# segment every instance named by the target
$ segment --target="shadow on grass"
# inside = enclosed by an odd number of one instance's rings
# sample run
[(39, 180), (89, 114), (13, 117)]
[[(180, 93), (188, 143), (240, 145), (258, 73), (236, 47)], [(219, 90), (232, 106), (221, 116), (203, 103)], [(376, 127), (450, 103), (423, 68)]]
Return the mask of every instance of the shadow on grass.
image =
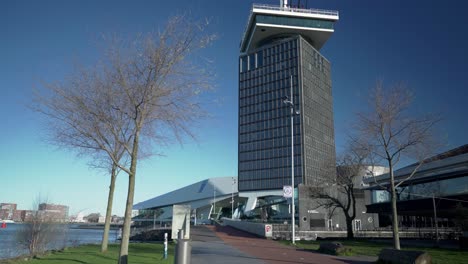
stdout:
[[(138, 254), (142, 253), (146, 253), (146, 254), (154, 252), (163, 252), (164, 248), (163, 244), (162, 243), (158, 244), (151, 243), (139, 243), (137, 244), (130, 244), (129, 247), (129, 251), (134, 254), (134, 253)], [(169, 245), (168, 249), (169, 251), (172, 247), (173, 246)]]
[[(64, 261), (69, 262), (73, 262), (87, 264), (89, 263), (84, 261), (74, 259), (62, 258), (56, 257), (58, 258), (53, 257), (49, 257), (44, 259), (43, 260), (48, 262), (53, 261), (60, 261), (56, 263), (63, 263)], [(38, 260), (42, 260), (41, 258), (38, 258)]]

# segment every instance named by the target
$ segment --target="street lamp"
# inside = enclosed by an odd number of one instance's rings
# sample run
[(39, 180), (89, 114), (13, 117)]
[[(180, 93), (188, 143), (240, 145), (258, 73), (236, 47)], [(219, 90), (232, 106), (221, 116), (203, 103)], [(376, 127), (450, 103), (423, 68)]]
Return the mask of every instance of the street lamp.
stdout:
[(216, 210), (215, 206), (216, 194), (216, 190), (214, 184), (213, 182), (213, 212), (212, 217), (214, 222), (216, 220), (215, 217)]
[(232, 184), (231, 191), (232, 189), (231, 196), (231, 219), (235, 219), (233, 218), (234, 214), (234, 194), (233, 196), (234, 190), (234, 186), (236, 182), (235, 178), (233, 176), (232, 178)]
[(283, 99), (283, 103), (289, 106), (290, 108), (291, 138), (291, 174), (292, 196), (291, 212), (292, 234), (292, 243), (295, 244), (295, 211), (294, 190), (294, 168), (295, 170), (294, 163), (294, 117), (295, 115), (299, 115), (300, 113), (299, 111), (295, 109), (295, 106), (293, 100), (293, 78), (291, 74), (290, 79), (290, 97), (285, 96)]

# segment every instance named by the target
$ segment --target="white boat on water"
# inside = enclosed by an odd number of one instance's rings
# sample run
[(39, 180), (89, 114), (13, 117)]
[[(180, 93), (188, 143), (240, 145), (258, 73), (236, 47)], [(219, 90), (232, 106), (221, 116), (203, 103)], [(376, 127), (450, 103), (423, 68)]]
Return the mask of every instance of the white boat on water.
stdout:
[(16, 223), (12, 220), (0, 220), (0, 223), (5, 223), (9, 224), (12, 223)]

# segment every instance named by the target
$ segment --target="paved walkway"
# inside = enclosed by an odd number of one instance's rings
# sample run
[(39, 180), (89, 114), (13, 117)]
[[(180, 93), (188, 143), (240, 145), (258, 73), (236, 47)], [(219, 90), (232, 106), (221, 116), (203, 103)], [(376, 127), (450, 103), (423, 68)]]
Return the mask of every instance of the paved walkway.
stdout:
[(192, 263), (253, 263), (269, 263), (276, 264), (283, 263), (287, 264), (294, 263), (338, 264), (346, 263), (350, 264), (373, 263), (374, 259), (369, 259), (357, 257), (339, 257), (321, 254), (309, 251), (301, 250), (294, 247), (281, 244), (276, 241), (256, 237), (248, 233), (225, 226), (201, 226), (191, 229), (192, 243)]
[(218, 264), (216, 263), (236, 264), (240, 263), (245, 264), (263, 264), (264, 262), (229, 245), (222, 240), (211, 230), (204, 226), (198, 226), (194, 227), (192, 226), (190, 231), (191, 235), (192, 254), (191, 263), (194, 264)]

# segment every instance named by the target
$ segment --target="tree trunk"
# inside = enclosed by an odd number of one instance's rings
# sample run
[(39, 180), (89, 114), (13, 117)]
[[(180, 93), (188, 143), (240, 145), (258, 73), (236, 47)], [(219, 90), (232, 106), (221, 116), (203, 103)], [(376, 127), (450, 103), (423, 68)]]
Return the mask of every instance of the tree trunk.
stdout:
[(354, 237), (354, 235), (352, 223), (353, 219), (349, 217), (346, 217), (347, 234), (347, 238), (349, 239), (353, 239)]
[(131, 223), (131, 216), (133, 204), (134, 194), (135, 181), (137, 160), (138, 156), (139, 130), (137, 131), (134, 138), (132, 152), (130, 169), (128, 190), (127, 197), (125, 212), (124, 224), (123, 229), (120, 250), (118, 264), (128, 264), (128, 250), (130, 233)]
[(105, 223), (104, 230), (101, 247), (101, 252), (106, 252), (108, 248), (108, 241), (109, 237), (110, 225), (112, 214), (113, 200), (115, 185), (116, 178), (117, 174), (116, 169), (117, 169), (115, 164), (112, 165), (111, 176), (111, 182), (109, 188), (108, 200), (107, 205)]
[(394, 177), (393, 169), (390, 165), (390, 169), (391, 189), (391, 198), (392, 218), (392, 224), (393, 236), (394, 248), (398, 250), (400, 250), (399, 230), (398, 225), (397, 203), (397, 196), (395, 188)]

